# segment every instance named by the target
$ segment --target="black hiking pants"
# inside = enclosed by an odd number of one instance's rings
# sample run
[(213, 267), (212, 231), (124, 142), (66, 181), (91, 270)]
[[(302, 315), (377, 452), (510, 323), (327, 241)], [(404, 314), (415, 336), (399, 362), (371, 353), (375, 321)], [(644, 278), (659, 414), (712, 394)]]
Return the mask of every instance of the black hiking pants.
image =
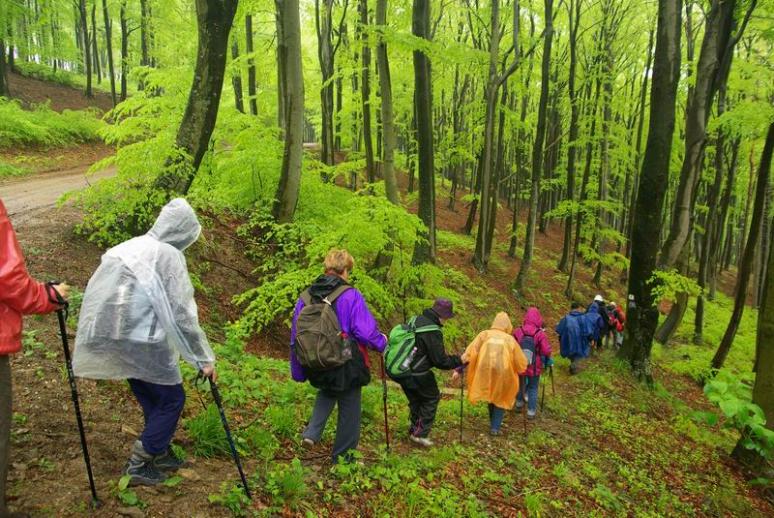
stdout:
[(10, 439), (10, 432), (12, 417), (12, 394), (10, 360), (9, 356), (5, 355), (0, 355), (0, 517), (4, 517), (7, 513), (5, 501), (6, 481), (8, 472)]
[(411, 376), (399, 382), (409, 402), (410, 413), (409, 434), (419, 437), (427, 437), (430, 433), (441, 397), (440, 392), (434, 374), (430, 371), (421, 375)]

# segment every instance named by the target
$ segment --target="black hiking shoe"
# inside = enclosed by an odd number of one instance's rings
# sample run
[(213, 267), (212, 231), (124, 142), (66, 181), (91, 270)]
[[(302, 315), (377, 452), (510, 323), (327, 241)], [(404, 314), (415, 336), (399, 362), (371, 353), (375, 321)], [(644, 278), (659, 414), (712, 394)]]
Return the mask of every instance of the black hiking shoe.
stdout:
[(167, 476), (156, 468), (152, 460), (138, 460), (130, 459), (125, 468), (123, 474), (130, 476), (129, 486), (145, 485), (150, 486), (156, 485), (165, 481)]
[(181, 468), (186, 466), (187, 462), (175, 455), (171, 447), (166, 450), (167, 451), (167, 452), (154, 456), (152, 463), (157, 470), (163, 472), (174, 472)]

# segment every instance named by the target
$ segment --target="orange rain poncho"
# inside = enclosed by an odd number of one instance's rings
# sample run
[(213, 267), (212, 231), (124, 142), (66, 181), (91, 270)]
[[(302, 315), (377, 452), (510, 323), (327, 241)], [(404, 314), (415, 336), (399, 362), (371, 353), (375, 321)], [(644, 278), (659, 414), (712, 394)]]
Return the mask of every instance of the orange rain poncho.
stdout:
[(462, 357), (463, 362), (469, 362), (467, 382), (468, 398), (471, 403), (482, 401), (489, 402), (500, 408), (507, 409), (513, 408), (519, 385), (518, 375), (526, 370), (528, 363), (519, 345), (511, 334), (513, 329), (509, 316), (504, 312), (499, 312), (495, 318), (490, 330), (481, 332), (468, 347)]

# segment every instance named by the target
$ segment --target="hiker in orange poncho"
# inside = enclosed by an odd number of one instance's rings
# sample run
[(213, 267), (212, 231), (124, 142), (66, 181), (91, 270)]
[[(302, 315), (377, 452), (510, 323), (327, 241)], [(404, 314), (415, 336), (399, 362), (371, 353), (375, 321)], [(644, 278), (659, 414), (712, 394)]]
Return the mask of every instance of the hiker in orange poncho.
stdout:
[(519, 375), (525, 372), (528, 362), (520, 347), (512, 335), (513, 326), (507, 313), (501, 311), (496, 316), (489, 330), (481, 332), (468, 347), (462, 357), (463, 362), (468, 363), (468, 376), (467, 380), (468, 398), (471, 403), (485, 401), (489, 403), (490, 431), (491, 435), (499, 435), (501, 426), (506, 410), (513, 408), (516, 396), (519, 389)]

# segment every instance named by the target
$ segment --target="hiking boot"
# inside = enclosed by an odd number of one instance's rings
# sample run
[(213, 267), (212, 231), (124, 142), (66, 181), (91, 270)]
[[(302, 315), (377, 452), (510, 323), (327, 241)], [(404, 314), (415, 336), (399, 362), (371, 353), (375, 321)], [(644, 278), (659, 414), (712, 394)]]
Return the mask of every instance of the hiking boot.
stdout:
[(524, 404), (524, 402), (517, 401), (515, 405), (516, 410), (520, 410), (523, 408)]
[(490, 431), (490, 435), (493, 436), (499, 436), (501, 435), (501, 431), (500, 430), (492, 429)]
[(168, 447), (167, 452), (154, 456), (152, 463), (154, 467), (161, 472), (173, 472), (187, 465), (187, 462), (175, 455), (171, 447)]
[(141, 485), (146, 485), (150, 486), (158, 484), (167, 479), (166, 475), (160, 471), (154, 464), (155, 457), (147, 452), (142, 445), (141, 440), (136, 440), (132, 448), (132, 452), (129, 460), (124, 470), (123, 474), (131, 477), (129, 484), (130, 486)]
[(528, 410), (527, 414), (527, 418), (530, 420), (532, 420), (536, 418), (536, 411), (534, 411)]
[(428, 448), (433, 446), (434, 445), (433, 441), (426, 437), (420, 437), (412, 435), (409, 435), (409, 439), (414, 443), (420, 446)]
[(301, 446), (306, 449), (312, 449), (315, 445), (316, 444), (314, 440), (310, 439), (311, 438), (304, 437), (301, 442)]

